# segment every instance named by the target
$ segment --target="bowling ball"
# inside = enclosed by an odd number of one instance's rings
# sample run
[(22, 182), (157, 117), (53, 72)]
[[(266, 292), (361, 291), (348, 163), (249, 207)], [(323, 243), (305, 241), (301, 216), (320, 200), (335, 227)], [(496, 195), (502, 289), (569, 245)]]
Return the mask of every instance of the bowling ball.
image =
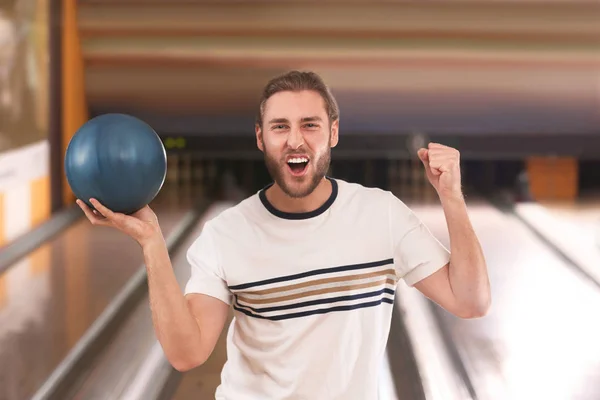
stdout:
[(94, 198), (113, 211), (131, 215), (151, 202), (159, 192), (165, 180), (167, 166), (166, 151), (157, 133), (146, 123), (134, 117), (123, 114), (104, 114), (91, 119), (78, 129), (70, 141), (66, 151), (64, 166), (68, 183), (76, 197), (84, 201), (89, 207), (94, 208), (89, 202), (90, 198)]

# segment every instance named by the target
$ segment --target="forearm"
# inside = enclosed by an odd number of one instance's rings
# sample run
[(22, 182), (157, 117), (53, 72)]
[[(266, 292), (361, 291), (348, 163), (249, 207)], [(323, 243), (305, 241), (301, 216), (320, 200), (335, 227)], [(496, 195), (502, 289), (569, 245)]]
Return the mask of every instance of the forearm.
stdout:
[(163, 240), (157, 240), (142, 247), (148, 276), (149, 295), (153, 324), (157, 338), (161, 344), (166, 356), (175, 368), (186, 368), (191, 364), (195, 364), (201, 353), (201, 335), (199, 326), (190, 310), (174, 273), (166, 245)]
[(467, 206), (462, 196), (449, 196), (441, 198), (442, 205), (447, 223), (450, 240), (450, 251), (449, 282), (457, 304), (462, 309), (478, 315), (486, 312), (490, 302), (490, 290), (486, 262), (483, 252), (468, 215)]

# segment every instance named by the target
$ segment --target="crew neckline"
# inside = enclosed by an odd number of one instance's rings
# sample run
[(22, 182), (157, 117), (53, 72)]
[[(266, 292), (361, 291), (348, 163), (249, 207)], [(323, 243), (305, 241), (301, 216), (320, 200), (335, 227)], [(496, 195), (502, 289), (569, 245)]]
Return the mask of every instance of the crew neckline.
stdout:
[(331, 207), (338, 195), (338, 185), (335, 179), (327, 176), (325, 178), (330, 181), (332, 187), (332, 191), (329, 197), (321, 206), (314, 210), (306, 212), (284, 212), (274, 207), (268, 200), (266, 196), (266, 190), (273, 186), (275, 182), (272, 182), (259, 191), (259, 198), (266, 209), (272, 214), (282, 219), (295, 220), (302, 220), (316, 217), (322, 214)]

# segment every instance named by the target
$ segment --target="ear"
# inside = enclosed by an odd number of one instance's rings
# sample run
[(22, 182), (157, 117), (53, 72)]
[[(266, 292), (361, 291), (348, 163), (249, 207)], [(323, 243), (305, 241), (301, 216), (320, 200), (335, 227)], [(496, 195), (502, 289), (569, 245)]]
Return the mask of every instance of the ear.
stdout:
[(338, 144), (339, 138), (339, 120), (332, 121), (331, 128), (330, 143), (330, 147), (333, 148)]
[(264, 152), (262, 133), (262, 130), (259, 124), (255, 124), (255, 132), (256, 136), (257, 144), (258, 149), (262, 152)]

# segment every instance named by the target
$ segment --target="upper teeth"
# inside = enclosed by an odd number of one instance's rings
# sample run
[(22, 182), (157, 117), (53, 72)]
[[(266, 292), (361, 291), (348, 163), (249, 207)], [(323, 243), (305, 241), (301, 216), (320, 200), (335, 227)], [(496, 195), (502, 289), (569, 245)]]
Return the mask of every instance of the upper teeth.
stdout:
[(303, 157), (299, 158), (293, 158), (288, 160), (288, 163), (299, 163), (308, 162), (308, 159)]

